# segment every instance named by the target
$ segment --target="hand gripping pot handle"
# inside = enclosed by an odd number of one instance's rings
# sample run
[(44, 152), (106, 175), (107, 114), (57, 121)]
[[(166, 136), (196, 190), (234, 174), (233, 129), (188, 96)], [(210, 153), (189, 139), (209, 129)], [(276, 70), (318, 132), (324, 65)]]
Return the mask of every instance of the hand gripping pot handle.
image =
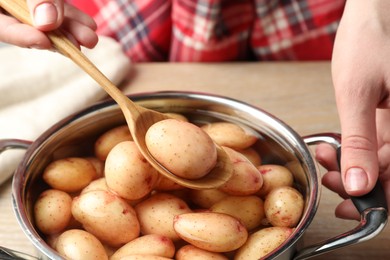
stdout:
[[(387, 223), (388, 215), (387, 203), (384, 191), (379, 181), (378, 181), (372, 191), (363, 196), (355, 197), (350, 197), (361, 216), (359, 224), (353, 229), (340, 235), (302, 249), (295, 255), (294, 259), (307, 259), (336, 249), (368, 240), (376, 236), (383, 230)], [(334, 133), (327, 133), (308, 136), (303, 138), (307, 145), (315, 145), (321, 143), (328, 143), (334, 146), (337, 151), (337, 157), (338, 163), (340, 163), (341, 149), (341, 135)]]

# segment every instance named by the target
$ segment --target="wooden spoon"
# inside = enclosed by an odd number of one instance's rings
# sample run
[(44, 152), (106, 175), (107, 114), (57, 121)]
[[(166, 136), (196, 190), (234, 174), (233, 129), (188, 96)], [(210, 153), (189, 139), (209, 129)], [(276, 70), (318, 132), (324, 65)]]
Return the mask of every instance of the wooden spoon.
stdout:
[[(217, 146), (218, 155), (216, 165), (212, 171), (202, 178), (191, 180), (179, 177), (168, 170), (157, 161), (150, 153), (147, 148), (145, 141), (145, 135), (150, 126), (159, 121), (171, 118), (161, 113), (147, 109), (138, 105), (133, 102), (118, 89), (84, 54), (59, 30), (46, 32), (56, 50), (68, 57), (87, 73), (116, 101), (123, 113), (128, 125), (133, 138), (143, 156), (147, 159), (149, 163), (163, 175), (183, 186), (195, 189), (209, 189), (218, 187), (225, 183), (232, 176), (233, 172), (232, 164), (227, 154), (221, 147)], [(32, 25), (30, 14), (25, 0), (0, 0), (0, 6), (20, 21), (27, 24)]]

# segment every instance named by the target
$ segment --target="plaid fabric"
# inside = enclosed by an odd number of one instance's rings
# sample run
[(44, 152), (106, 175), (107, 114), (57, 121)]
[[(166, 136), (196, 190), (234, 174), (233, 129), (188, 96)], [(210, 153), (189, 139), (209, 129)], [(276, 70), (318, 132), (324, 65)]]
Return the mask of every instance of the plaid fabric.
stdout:
[(112, 37), (119, 41), (127, 55), (135, 62), (160, 61), (206, 62), (246, 60), (325, 60), (330, 59), (336, 30), (343, 11), (345, 0), (89, 0), (68, 0), (74, 5), (92, 16), (98, 24), (97, 33)]

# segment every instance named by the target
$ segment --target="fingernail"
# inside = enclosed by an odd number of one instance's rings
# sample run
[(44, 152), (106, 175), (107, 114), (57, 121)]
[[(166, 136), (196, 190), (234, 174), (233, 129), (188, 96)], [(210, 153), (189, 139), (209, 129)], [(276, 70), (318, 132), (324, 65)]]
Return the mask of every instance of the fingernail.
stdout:
[(367, 175), (365, 171), (363, 169), (359, 168), (350, 168), (346, 173), (345, 185), (345, 189), (348, 191), (356, 191), (364, 189), (367, 187), (368, 181)]
[(40, 45), (32, 45), (27, 48), (41, 50), (46, 50), (57, 53), (58, 52), (55, 48), (51, 48), (47, 49), (44, 48)]
[(42, 3), (35, 8), (34, 15), (34, 24), (37, 26), (43, 26), (51, 24), (56, 23), (58, 14), (56, 8), (53, 4), (49, 3)]
[(42, 46), (37, 44), (36, 45), (32, 45), (27, 48), (35, 49), (39, 49), (39, 50), (44, 48), (40, 47)]

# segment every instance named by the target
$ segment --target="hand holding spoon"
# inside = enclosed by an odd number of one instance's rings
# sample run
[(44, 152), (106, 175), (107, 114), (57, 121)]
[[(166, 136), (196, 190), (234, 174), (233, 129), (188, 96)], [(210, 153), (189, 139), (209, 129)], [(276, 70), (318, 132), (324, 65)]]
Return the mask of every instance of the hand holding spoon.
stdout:
[[(46, 32), (56, 50), (69, 58), (87, 73), (116, 101), (123, 113), (134, 140), (140, 151), (149, 163), (163, 175), (183, 186), (195, 189), (209, 189), (218, 187), (225, 183), (232, 176), (233, 172), (232, 164), (228, 156), (222, 148), (217, 145), (217, 164), (208, 174), (201, 178), (191, 180), (179, 177), (168, 170), (153, 157), (148, 150), (145, 141), (145, 135), (150, 126), (159, 121), (171, 118), (163, 114), (140, 106), (134, 103), (117, 88), (89, 59), (59, 30)], [(0, 6), (20, 21), (27, 24), (32, 24), (30, 16), (25, 0), (0, 0)]]

